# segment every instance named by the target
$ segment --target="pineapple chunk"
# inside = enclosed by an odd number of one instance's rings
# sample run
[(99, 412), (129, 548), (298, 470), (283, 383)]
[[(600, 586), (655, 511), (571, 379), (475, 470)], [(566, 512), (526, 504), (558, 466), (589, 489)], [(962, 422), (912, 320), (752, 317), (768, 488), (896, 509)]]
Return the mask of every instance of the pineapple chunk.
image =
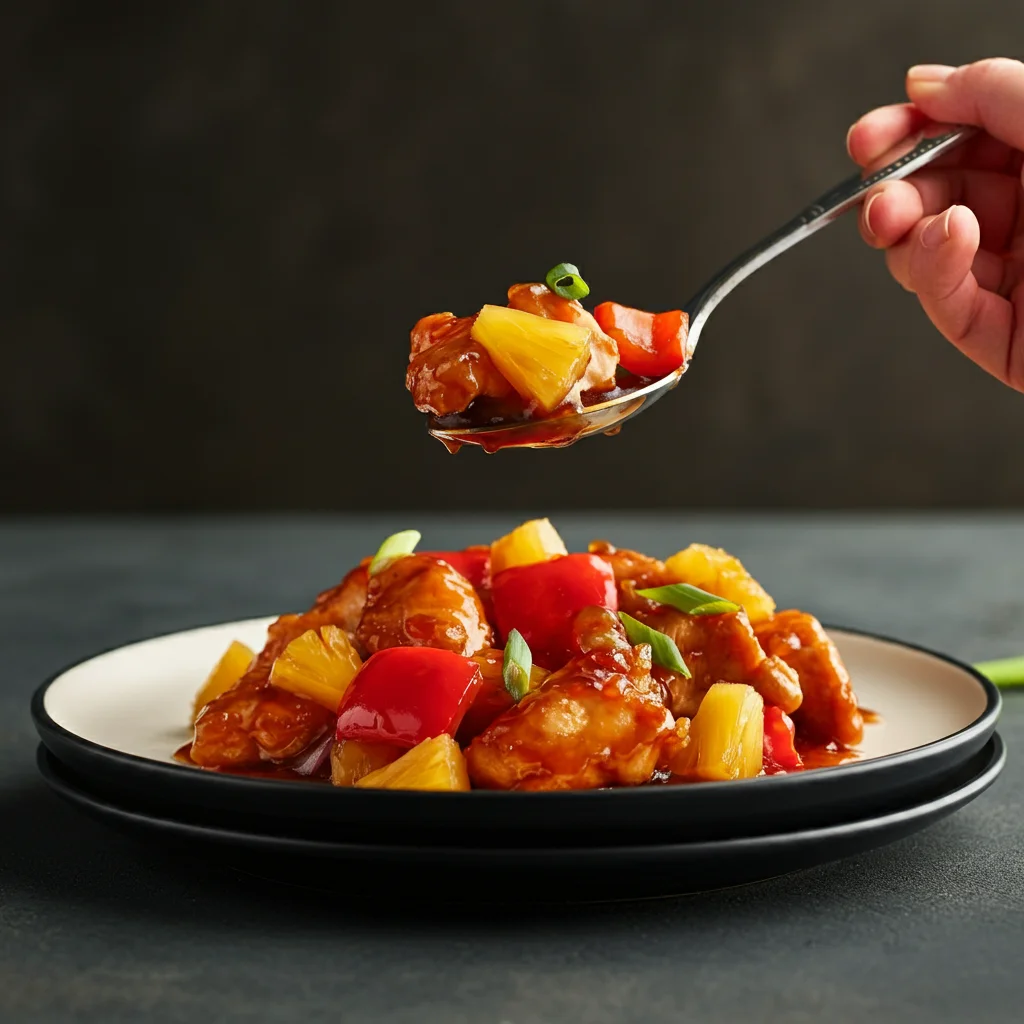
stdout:
[(707, 781), (728, 780), (754, 777), (761, 772), (763, 757), (763, 699), (750, 685), (719, 682), (710, 686), (689, 726), (689, 742), (670, 763), (673, 773)]
[(471, 336), (487, 351), (498, 370), (525, 400), (536, 403), (542, 412), (549, 413), (561, 404), (586, 371), (591, 356), (590, 331), (586, 327), (547, 318), (507, 307), (484, 305), (471, 328)]
[(412, 790), (469, 791), (470, 784), (464, 755), (455, 740), (447, 733), (423, 741), (392, 763), (366, 775), (356, 781), (356, 787)]
[(247, 646), (237, 641), (233, 641), (221, 657), (196, 695), (193, 711), (193, 720), (195, 720), (206, 705), (232, 687), (247, 670), (254, 657), (254, 652)]
[(740, 605), (744, 608), (752, 624), (768, 620), (773, 614), (776, 606), (774, 601), (764, 589), (749, 573), (738, 559), (721, 549), (701, 544), (693, 544), (668, 559), (665, 566), (671, 580), (695, 586)]
[(406, 749), (388, 744), (364, 742), (348, 739), (333, 743), (331, 750), (332, 785), (351, 788), (361, 778), (395, 761), (405, 753)]
[(493, 542), (491, 546), (490, 561), (492, 576), (505, 569), (546, 561), (558, 556), (567, 554), (567, 548), (548, 518), (526, 521), (510, 533)]
[(336, 626), (326, 625), (319, 630), (309, 630), (290, 642), (271, 667), (270, 682), (294, 693), (311, 699), (336, 712), (342, 696), (363, 663), (345, 632)]

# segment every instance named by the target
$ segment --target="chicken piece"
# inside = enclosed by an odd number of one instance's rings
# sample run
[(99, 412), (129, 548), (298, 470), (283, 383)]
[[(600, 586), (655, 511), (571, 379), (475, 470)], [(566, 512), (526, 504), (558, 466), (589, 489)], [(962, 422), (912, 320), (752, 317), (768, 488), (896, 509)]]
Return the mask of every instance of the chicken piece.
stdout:
[(667, 584), (668, 578), (666, 567), (663, 562), (638, 552), (627, 549), (620, 549), (605, 541), (592, 541), (588, 547), (589, 553), (599, 556), (609, 564), (613, 571), (620, 591), (620, 607), (629, 612), (630, 608), (623, 606), (623, 599), (630, 601), (630, 594), (624, 594), (622, 584), (625, 580), (633, 583), (635, 589), (653, 588)]
[(517, 397), (511, 385), (499, 372), (488, 354), (469, 334), (475, 317), (457, 318), (448, 312), (422, 318), (411, 332), (411, 355), (406, 377), (406, 387), (412, 394), (417, 410), (437, 416), (444, 416), (463, 411), (479, 397), (513, 400)]
[(330, 607), (333, 623), (350, 634), (354, 634), (361, 618), (367, 597), (369, 559), (364, 559), (359, 565), (348, 573), (338, 585), (319, 594), (313, 608)]
[(476, 654), (491, 644), (492, 632), (479, 596), (469, 581), (444, 561), (430, 555), (422, 554), (398, 558), (369, 581), (367, 602), (356, 632), (357, 639), (369, 654), (395, 646), (426, 646), (449, 650), (466, 657)]
[(591, 357), (582, 377), (572, 393), (577, 395), (583, 392), (603, 392), (611, 390), (616, 386), (616, 368), (618, 364), (618, 348), (615, 340), (605, 333), (591, 314), (577, 301), (562, 298), (540, 283), (513, 285), (508, 292), (508, 307), (552, 319), (584, 326), (590, 331)]
[[(694, 717), (705, 693), (716, 682), (744, 683), (753, 687), (767, 703), (776, 705), (789, 714), (801, 705), (801, 686), (796, 672), (779, 658), (767, 656), (759, 644), (745, 612), (716, 615), (689, 615), (670, 607), (647, 601), (634, 595), (626, 604), (633, 608), (631, 614), (674, 640), (691, 674), (689, 679), (663, 669), (655, 669), (655, 677), (670, 690), (669, 707), (676, 716)], [(628, 581), (623, 586), (628, 595), (632, 589)]]
[(367, 574), (365, 566), (360, 566), (350, 572), (338, 586), (322, 593), (308, 612), (281, 616), (269, 627), (266, 643), (249, 668), (234, 686), (209, 703), (196, 721), (194, 738), (190, 753), (194, 763), (209, 768), (236, 768), (255, 767), (267, 760), (278, 762), (290, 760), (322, 736), (334, 723), (335, 717), (327, 708), (308, 698), (291, 693), (269, 682), (269, 675), (274, 662), (290, 642), (309, 630), (331, 625), (347, 630), (353, 630), (364, 604)]
[(585, 609), (578, 618), (577, 641), (582, 653), (501, 715), (469, 745), (466, 754), (470, 777), (477, 787), (494, 789), (545, 790), (588, 789), (611, 785), (638, 785), (647, 782), (662, 759), (666, 744), (679, 742), (672, 717), (650, 675), (650, 649), (645, 645), (631, 648), (614, 614), (603, 609)]
[(442, 312), (423, 317), (415, 325), (410, 334), (410, 362), (427, 349), (442, 342), (468, 339), (475, 316), (458, 318), (452, 312)]
[(757, 639), (767, 654), (785, 662), (798, 676), (804, 700), (792, 717), (800, 737), (824, 744), (834, 743), (842, 747), (857, 746), (863, 739), (863, 721), (848, 673), (837, 649), (818, 620), (810, 614), (796, 610), (785, 610), (757, 627)]

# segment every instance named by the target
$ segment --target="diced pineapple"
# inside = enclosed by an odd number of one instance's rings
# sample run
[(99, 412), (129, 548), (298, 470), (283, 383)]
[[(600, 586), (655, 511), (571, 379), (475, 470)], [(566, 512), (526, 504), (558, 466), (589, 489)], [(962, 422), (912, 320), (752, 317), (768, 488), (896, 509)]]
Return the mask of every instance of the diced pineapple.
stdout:
[(498, 370), (525, 400), (536, 403), (543, 412), (549, 413), (562, 403), (586, 370), (591, 355), (590, 332), (586, 327), (547, 318), (507, 307), (484, 305), (470, 330), (472, 337), (487, 351)]
[(332, 784), (336, 786), (350, 787), (363, 777), (395, 761), (405, 753), (406, 749), (388, 744), (364, 742), (348, 739), (335, 742), (331, 749)]
[(270, 681), (277, 686), (320, 703), (332, 711), (337, 711), (341, 698), (362, 664), (346, 633), (336, 626), (328, 625), (318, 630), (309, 630), (290, 642), (271, 668)]
[(504, 569), (546, 561), (558, 556), (567, 554), (567, 548), (548, 518), (527, 521), (508, 534), (493, 542), (491, 546), (490, 561), (492, 577)]
[(674, 773), (707, 781), (728, 780), (754, 777), (761, 772), (763, 756), (763, 699), (750, 685), (718, 682), (710, 686), (689, 726), (689, 742), (669, 764)]
[(669, 558), (665, 564), (669, 577), (672, 581), (689, 584), (741, 605), (746, 611), (751, 623), (758, 623), (771, 617), (775, 609), (775, 602), (759, 583), (753, 578), (738, 559), (721, 549), (701, 544), (692, 545)]
[(356, 781), (356, 787), (412, 790), (469, 791), (470, 784), (464, 755), (455, 740), (448, 733), (423, 741), (392, 763), (366, 775)]
[(247, 670), (254, 657), (254, 652), (247, 646), (237, 641), (233, 641), (221, 657), (196, 695), (193, 711), (193, 721), (205, 706), (233, 686)]

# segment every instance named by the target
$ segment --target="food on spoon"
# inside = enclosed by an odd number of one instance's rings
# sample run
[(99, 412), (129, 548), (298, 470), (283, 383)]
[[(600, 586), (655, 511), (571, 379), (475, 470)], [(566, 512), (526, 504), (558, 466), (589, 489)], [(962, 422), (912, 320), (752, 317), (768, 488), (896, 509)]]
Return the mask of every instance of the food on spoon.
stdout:
[(237, 641), (233, 641), (226, 650), (212, 670), (195, 697), (193, 711), (193, 721), (197, 717), (204, 707), (214, 699), (229, 689), (243, 676), (255, 657), (254, 652), (247, 646)]
[(312, 629), (291, 641), (274, 662), (270, 674), (270, 683), (300, 696), (307, 697), (320, 703), (335, 713), (346, 689), (360, 668), (362, 662), (347, 634), (336, 626), (326, 625), (318, 630)]
[(742, 606), (746, 611), (751, 623), (755, 625), (770, 618), (775, 610), (775, 602), (759, 583), (749, 573), (738, 559), (721, 549), (701, 544), (691, 544), (690, 546), (667, 559), (665, 565), (667, 577), (674, 582), (685, 582), (706, 590)]
[(707, 781), (716, 781), (751, 778), (761, 773), (763, 764), (764, 703), (760, 695), (749, 685), (735, 683), (717, 682), (709, 688), (689, 726), (689, 742), (680, 754), (669, 762), (674, 773)]
[[(508, 289), (506, 306), (486, 304), (474, 315), (460, 318), (449, 312), (432, 314), (419, 320), (411, 332), (406, 384), (417, 409), (443, 421), (457, 419), (460, 426), (491, 426), (534, 419), (549, 421), (577, 413), (606, 398), (610, 392), (641, 388), (655, 380), (684, 369), (688, 358), (686, 314), (678, 310), (655, 314), (603, 302), (592, 315), (579, 302), (590, 290), (573, 264), (558, 264), (539, 282), (518, 283)], [(530, 442), (557, 445), (570, 444), (574, 434), (548, 426)]]
[(413, 329), (410, 360), (406, 375), (406, 387), (412, 394), (417, 410), (439, 417), (446, 416), (463, 411), (479, 398), (506, 399), (516, 394), (511, 384), (498, 370), (487, 351), (470, 333), (475, 317), (456, 318), (452, 313), (442, 313), (423, 318)]
[[(764, 593), (731, 554), (693, 544), (682, 551), (688, 579), (682, 582), (672, 563), (603, 542), (592, 542), (587, 553), (570, 553), (548, 520), (532, 520), (493, 542), (459, 551), (417, 551), (420, 533), (409, 529), (391, 536), (302, 614), (283, 615), (269, 626), (264, 648), (257, 655), (238, 644), (210, 675), (229, 687), (207, 701), (196, 720), (190, 760), (201, 768), (328, 781), (338, 786), (441, 789), (574, 789), (738, 778), (787, 772), (855, 756), (864, 721), (837, 649), (814, 617), (798, 610), (778, 612), (752, 625), (744, 606)], [(711, 563), (724, 592), (705, 589)]]
[(492, 576), (506, 569), (550, 560), (558, 556), (569, 554), (562, 539), (547, 518), (527, 521), (508, 534), (493, 542), (490, 549), (490, 560)]
[(406, 790), (467, 791), (471, 788), (466, 766), (466, 760), (459, 746), (451, 736), (443, 734), (424, 740), (392, 763), (359, 778), (354, 785), (360, 788), (372, 788)]
[(687, 313), (677, 310), (656, 314), (606, 301), (595, 308), (594, 316), (601, 328), (617, 342), (620, 366), (639, 377), (660, 378), (683, 366), (686, 358), (686, 343), (689, 323)]
[(590, 359), (589, 332), (584, 327), (505, 307), (485, 305), (478, 314), (471, 330), (471, 336), (490, 356), (497, 369), (527, 403), (545, 413), (550, 413), (564, 401), (583, 375)]

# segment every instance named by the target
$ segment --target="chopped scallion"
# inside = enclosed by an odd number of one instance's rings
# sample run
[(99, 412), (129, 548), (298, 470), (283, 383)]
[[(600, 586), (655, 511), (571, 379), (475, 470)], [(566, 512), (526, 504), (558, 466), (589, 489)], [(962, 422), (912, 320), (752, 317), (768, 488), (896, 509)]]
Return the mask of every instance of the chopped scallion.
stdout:
[(572, 300), (578, 300), (586, 297), (590, 291), (589, 287), (580, 274), (578, 269), (575, 265), (567, 263), (560, 263), (549, 271), (544, 279), (549, 289), (561, 297)]
[(396, 558), (412, 554), (421, 538), (421, 532), (414, 530), (405, 530), (389, 536), (381, 545), (371, 562), (368, 569), (368, 575), (374, 576), (383, 570)]
[(506, 689), (517, 703), (529, 692), (531, 679), (532, 655), (529, 647), (519, 631), (513, 628), (509, 634), (504, 652), (502, 673)]
[(640, 596), (673, 607), (687, 614), (696, 615), (713, 615), (738, 612), (741, 608), (738, 604), (719, 597), (694, 586), (681, 583), (635, 591)]
[(1014, 657), (983, 662), (975, 664), (974, 668), (997, 686), (1006, 688), (1017, 687), (1024, 687), (1024, 656)]
[(691, 674), (682, 657), (675, 642), (667, 635), (645, 624), (625, 613), (620, 612), (619, 616), (630, 642), (635, 645), (646, 644), (650, 645), (652, 652), (652, 662), (690, 679)]

